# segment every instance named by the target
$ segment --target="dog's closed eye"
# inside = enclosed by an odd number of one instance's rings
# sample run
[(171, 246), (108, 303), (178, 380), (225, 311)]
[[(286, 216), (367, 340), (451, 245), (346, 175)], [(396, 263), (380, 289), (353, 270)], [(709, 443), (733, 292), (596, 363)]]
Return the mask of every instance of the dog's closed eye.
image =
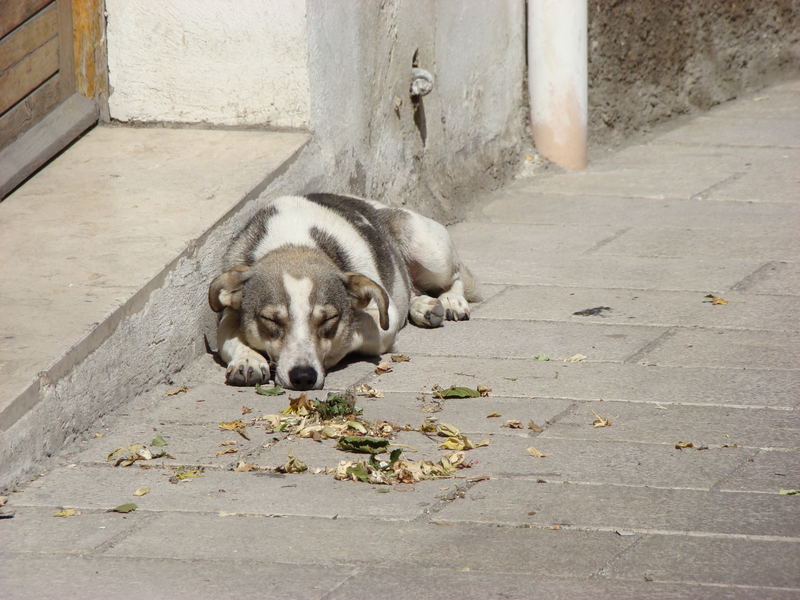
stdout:
[(260, 321), (263, 327), (263, 328), (270, 337), (280, 337), (283, 329), (283, 325), (276, 315), (259, 314)]

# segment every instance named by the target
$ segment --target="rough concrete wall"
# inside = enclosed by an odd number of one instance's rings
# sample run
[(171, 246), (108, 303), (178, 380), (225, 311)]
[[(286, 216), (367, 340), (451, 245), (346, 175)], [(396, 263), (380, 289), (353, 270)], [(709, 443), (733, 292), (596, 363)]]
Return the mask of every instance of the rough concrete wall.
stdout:
[[(308, 0), (308, 15), (312, 126), (321, 169), (305, 189), (324, 189), (361, 194), (396, 205), (407, 205), (446, 222), (459, 217), (467, 205), (463, 200), (482, 188), (498, 185), (513, 169), (517, 149), (523, 135), (524, 7), (523, 0), (441, 2), (434, 0), (366, 0), (343, 3)], [(435, 79), (432, 92), (415, 105), (409, 95), (412, 61), (416, 54), (419, 66), (430, 71)]]
[(264, 125), (280, 127), (307, 127), (309, 119), (308, 75), (306, 59), (306, 2), (299, 0), (106, 0), (109, 77), (112, 90), (109, 99), (110, 117), (122, 121), (163, 121), (225, 125)]
[(630, 132), (676, 115), (702, 110), (785, 77), (800, 73), (800, 3), (795, 0), (747, 0), (734, 2), (705, 0), (679, 0), (668, 2), (660, 0), (589, 0), (589, 119), (591, 136), (597, 141), (615, 141)]

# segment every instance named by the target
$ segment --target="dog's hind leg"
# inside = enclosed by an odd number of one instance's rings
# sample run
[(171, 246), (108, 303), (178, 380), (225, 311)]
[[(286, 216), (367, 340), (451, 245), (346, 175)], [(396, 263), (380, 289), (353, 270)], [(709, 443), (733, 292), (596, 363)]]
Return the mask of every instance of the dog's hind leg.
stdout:
[(219, 321), (217, 333), (218, 353), (227, 366), (226, 375), (226, 382), (231, 385), (246, 386), (253, 386), (259, 384), (266, 384), (270, 378), (270, 370), (268, 361), (263, 355), (251, 348), (241, 340), (239, 330), (239, 312), (231, 308), (225, 308)]
[(445, 227), (433, 220), (403, 209), (403, 216), (392, 225), (401, 246), (401, 251), (408, 267), (414, 290), (409, 315), (412, 322), (423, 327), (438, 327), (446, 320), (467, 320), (470, 315), (469, 301), (479, 301), (480, 297), (473, 275), (461, 261)]

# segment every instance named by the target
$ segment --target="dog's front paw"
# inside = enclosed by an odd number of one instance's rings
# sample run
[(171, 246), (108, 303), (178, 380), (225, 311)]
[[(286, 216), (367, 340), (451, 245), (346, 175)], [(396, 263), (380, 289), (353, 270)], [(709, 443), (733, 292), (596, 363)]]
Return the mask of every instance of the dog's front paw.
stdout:
[(427, 296), (417, 296), (412, 298), (409, 310), (409, 318), (416, 326), (433, 328), (440, 327), (443, 323), (445, 315), (445, 310), (441, 303), (438, 299)]
[(462, 295), (446, 292), (438, 297), (444, 309), (446, 320), (452, 320), (456, 321), (467, 320), (470, 318), (470, 307), (468, 302)]
[(252, 356), (235, 359), (228, 365), (226, 372), (226, 383), (230, 385), (241, 386), (254, 386), (260, 384), (266, 384), (270, 378), (270, 370), (268, 362), (262, 357), (257, 357)]

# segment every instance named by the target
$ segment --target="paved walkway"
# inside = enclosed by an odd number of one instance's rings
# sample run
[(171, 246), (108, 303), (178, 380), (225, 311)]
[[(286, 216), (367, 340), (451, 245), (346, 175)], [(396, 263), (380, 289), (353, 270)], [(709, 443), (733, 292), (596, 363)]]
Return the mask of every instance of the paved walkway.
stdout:
[[(247, 428), (248, 441), (217, 424), (275, 412), (288, 405), (287, 396), (269, 397), (222, 385), (223, 370), (207, 357), (100, 424), (51, 471), (11, 496), (5, 509), (17, 514), (0, 522), (0, 595), (4, 598), (619, 598), (800, 598), (800, 498), (779, 491), (800, 488), (800, 326), (800, 84), (794, 82), (721, 107), (643, 145), (628, 148), (579, 173), (555, 173), (520, 181), (486, 199), (479, 214), (452, 229), (457, 245), (484, 283), (486, 301), (475, 308), (472, 320), (433, 331), (405, 329), (396, 347), (412, 361), (393, 364), (393, 372), (375, 376), (372, 364), (356, 362), (330, 375), (329, 386), (341, 388), (364, 379), (386, 396), (359, 400), (366, 418), (419, 426), (429, 415), (459, 428), (472, 440), (489, 439), (489, 445), (467, 452), (474, 465), (453, 478), (390, 486), (335, 480), (331, 474), (313, 472), (354, 456), (334, 450), (331, 440), (287, 439), (256, 424)], [(105, 458), (113, 449), (159, 436), (171, 456), (114, 468)], [(275, 467), (291, 453), (311, 467), (303, 474), (231, 471), (238, 460)], [(408, 457), (438, 459), (437, 440), (409, 430), (398, 435)], [(433, 401), (430, 390), (433, 385), (491, 386), (489, 397)], [(175, 465), (204, 465), (202, 476), (171, 484)], [(137, 511), (119, 515), (105, 510), (133, 501)], [(51, 516), (60, 508), (76, 508), (80, 514), (62, 518)], [(609, 307), (583, 317), (574, 313), (594, 307)], [(522, 429), (503, 427), (509, 419), (521, 421)], [(610, 426), (592, 427), (597, 418), (610, 420)], [(579, 353), (584, 361), (564, 362)], [(547, 456), (533, 457), (530, 446)]]

